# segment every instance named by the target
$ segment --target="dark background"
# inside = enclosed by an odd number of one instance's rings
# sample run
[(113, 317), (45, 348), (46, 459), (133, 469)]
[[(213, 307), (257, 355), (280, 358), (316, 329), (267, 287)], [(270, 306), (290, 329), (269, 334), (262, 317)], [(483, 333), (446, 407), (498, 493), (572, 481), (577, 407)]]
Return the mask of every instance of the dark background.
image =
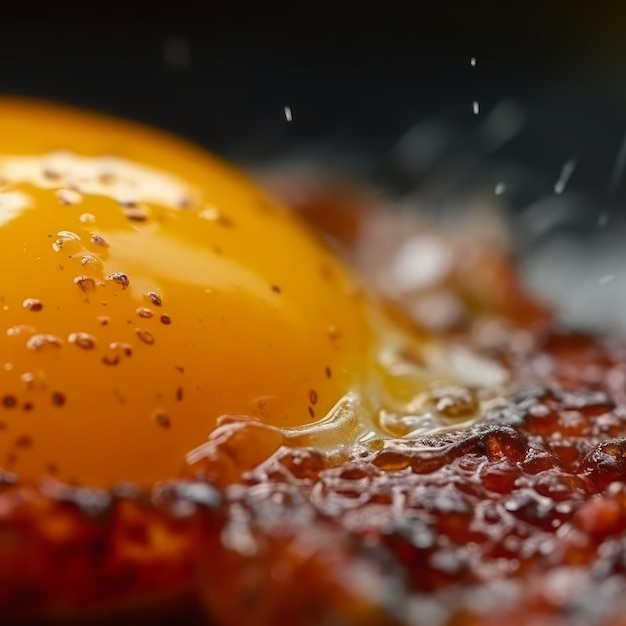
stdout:
[[(602, 197), (607, 192), (613, 167), (626, 127), (626, 3), (554, 2), (429, 2), (364, 4), (321, 1), (313, 3), (273, 3), (175, 2), (165, 5), (128, 2), (93, 3), (3, 3), (0, 13), (0, 91), (57, 99), (147, 121), (192, 138), (230, 157), (262, 160), (291, 150), (321, 146), (375, 156), (381, 166), (398, 139), (415, 123), (426, 120), (444, 121), (455, 138), (448, 150), (460, 154), (476, 139), (471, 135), (497, 103), (510, 100), (524, 110), (524, 129), (498, 151), (497, 158), (523, 164), (552, 186), (564, 162), (573, 157), (579, 160), (571, 185)], [(182, 68), (165, 62), (164, 47), (182, 45), (189, 51), (189, 63)], [(293, 123), (285, 123), (284, 106), (292, 106)], [(479, 101), (481, 114), (472, 113), (472, 101)]]
[[(577, 166), (567, 185), (567, 193), (582, 193), (591, 207), (577, 223), (584, 230), (598, 212), (621, 216), (624, 192), (618, 155), (626, 132), (626, 2), (480, 2), (384, 2), (376, 4), (336, 2), (295, 3), (173, 2), (166, 5), (117, 1), (83, 4), (72, 2), (4, 2), (0, 9), (0, 91), (53, 99), (141, 120), (177, 132), (245, 165), (312, 157), (340, 176), (358, 176), (399, 192), (425, 189), (434, 209), (452, 195), (506, 182), (508, 203), (518, 212), (552, 191), (564, 164), (574, 158)], [(507, 137), (494, 137), (494, 127), (519, 126)], [(400, 140), (417, 124), (412, 143)], [(293, 122), (285, 120), (284, 106), (292, 107)], [(474, 101), (479, 102), (479, 115), (472, 111)]]

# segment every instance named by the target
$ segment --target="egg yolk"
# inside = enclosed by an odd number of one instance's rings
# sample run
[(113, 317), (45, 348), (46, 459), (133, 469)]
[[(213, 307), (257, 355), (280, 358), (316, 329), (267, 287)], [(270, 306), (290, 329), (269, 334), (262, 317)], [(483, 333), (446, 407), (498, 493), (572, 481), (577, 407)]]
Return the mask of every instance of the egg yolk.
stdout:
[(320, 421), (347, 392), (365, 377), (373, 340), (367, 310), (353, 277), (307, 230), (251, 183), (203, 151), (166, 135), (128, 123), (55, 107), (8, 99), (0, 102), (0, 428), (0, 466), (29, 482), (51, 474), (64, 481), (107, 487), (120, 480), (144, 485), (181, 475), (187, 452), (205, 441), (222, 415), (248, 416), (278, 427), (300, 426)]

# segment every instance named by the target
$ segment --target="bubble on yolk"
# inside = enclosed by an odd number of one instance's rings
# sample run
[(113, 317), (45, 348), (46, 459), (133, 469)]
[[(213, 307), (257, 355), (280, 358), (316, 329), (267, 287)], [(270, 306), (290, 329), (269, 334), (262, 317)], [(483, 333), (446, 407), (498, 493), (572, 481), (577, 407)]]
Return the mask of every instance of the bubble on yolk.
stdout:
[(280, 427), (302, 426), (322, 419), (343, 396), (366, 377), (372, 342), (367, 310), (347, 270), (294, 219), (243, 178), (202, 151), (170, 137), (126, 123), (49, 106), (9, 100), (0, 102), (0, 385), (0, 466), (29, 481), (51, 473), (61, 480), (102, 487), (121, 480), (144, 484), (181, 475), (186, 453), (206, 440), (221, 415), (246, 415)]

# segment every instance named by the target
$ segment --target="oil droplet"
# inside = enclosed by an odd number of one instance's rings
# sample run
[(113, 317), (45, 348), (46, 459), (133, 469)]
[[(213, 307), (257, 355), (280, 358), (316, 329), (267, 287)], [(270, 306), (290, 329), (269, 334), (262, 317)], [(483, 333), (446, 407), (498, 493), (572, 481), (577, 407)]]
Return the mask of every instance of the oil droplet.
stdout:
[(56, 191), (56, 195), (60, 203), (66, 205), (74, 205), (80, 203), (82, 200), (82, 195), (75, 190), (69, 189), (60, 189)]
[(198, 213), (198, 218), (208, 221), (210, 221), (225, 227), (230, 228), (234, 226), (233, 220), (229, 217), (220, 212), (219, 210), (212, 206), (208, 206)]
[(93, 224), (97, 221), (95, 215), (88, 213), (84, 213), (79, 216), (79, 221), (83, 224)]
[(145, 307), (140, 307), (136, 309), (136, 313), (140, 316), (139, 317), (145, 318), (149, 318), (153, 317), (153, 313), (149, 308)]
[(219, 211), (214, 207), (207, 207), (198, 213), (198, 218), (209, 221), (217, 222), (221, 216)]
[(28, 386), (32, 386), (35, 381), (35, 377), (36, 378), (34, 374), (30, 372), (24, 372), (20, 377), (21, 380), (24, 384)]

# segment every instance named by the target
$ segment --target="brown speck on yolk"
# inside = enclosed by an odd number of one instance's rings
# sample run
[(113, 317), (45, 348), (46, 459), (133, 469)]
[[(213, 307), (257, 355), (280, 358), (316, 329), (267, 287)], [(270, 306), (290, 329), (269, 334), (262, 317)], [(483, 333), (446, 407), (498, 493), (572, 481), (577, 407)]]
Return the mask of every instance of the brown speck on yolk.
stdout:
[(97, 245), (103, 247), (109, 247), (109, 243), (108, 242), (104, 237), (100, 235), (95, 234), (91, 236), (91, 242), (95, 245)]
[(317, 391), (313, 389), (309, 391), (309, 399), (312, 405), (314, 405), (317, 403), (318, 397)]
[(66, 402), (66, 399), (64, 394), (60, 392), (53, 392), (51, 397), (52, 403), (55, 406), (59, 407), (63, 406)]
[(216, 219), (217, 223), (224, 227), (229, 228), (234, 228), (235, 224), (232, 218), (231, 218), (220, 213), (217, 220)]
[(162, 298), (160, 294), (155, 291), (151, 291), (144, 294), (147, 299), (155, 306), (159, 307), (162, 306)]
[(148, 345), (153, 345), (155, 341), (154, 337), (150, 331), (146, 329), (142, 328), (136, 328), (135, 332), (139, 339), (144, 343)]
[(171, 421), (169, 417), (164, 411), (158, 411), (154, 414), (154, 418), (158, 425), (165, 429), (169, 429), (171, 426)]
[(331, 268), (326, 264), (324, 264), (320, 266), (320, 274), (323, 279), (327, 281), (332, 281), (334, 276)]
[(34, 441), (32, 437), (27, 435), (22, 435), (15, 440), (14, 445), (19, 448), (25, 449), (32, 448)]
[(34, 312), (38, 312), (43, 309), (43, 305), (41, 301), (37, 299), (32, 298), (28, 298), (23, 301), (23, 308)]
[(115, 272), (108, 275), (106, 279), (121, 285), (122, 289), (128, 288), (130, 281), (127, 275), (121, 272)]
[(341, 333), (337, 327), (332, 325), (327, 328), (327, 335), (332, 345), (336, 349), (340, 347), (340, 341), (342, 337)]
[(166, 325), (170, 325), (171, 323), (171, 319), (169, 315), (168, 315), (165, 314), (160, 316), (160, 320), (162, 324)]
[(311, 419), (315, 419), (315, 414), (314, 410), (310, 405), (308, 408), (308, 413), (311, 418)]
[(130, 207), (124, 209), (124, 214), (127, 219), (131, 221), (138, 222), (146, 222), (149, 218), (149, 214), (145, 209), (137, 207)]
[(87, 333), (81, 332), (77, 332), (75, 333), (71, 333), (68, 337), (68, 341), (73, 344), (85, 350), (90, 350), (94, 348), (96, 344), (95, 340), (92, 336)]
[(56, 348), (60, 348), (62, 345), (62, 341), (57, 337), (53, 335), (49, 334), (36, 334), (29, 338), (26, 344), (27, 348), (34, 350), (40, 350), (49, 347)]
[(81, 264), (83, 265), (94, 264), (98, 262), (97, 258), (91, 255), (84, 255), (81, 259)]
[(6, 395), (2, 397), (2, 404), (4, 408), (8, 408), (9, 409), (14, 408), (17, 404), (17, 399), (15, 396), (11, 395)]
[(280, 294), (282, 293), (282, 289), (277, 285), (272, 285), (271, 288), (275, 293)]
[(131, 345), (127, 343), (121, 342), (112, 342), (109, 346), (110, 349), (114, 351), (120, 351), (123, 355), (127, 357), (131, 357), (133, 353), (133, 350)]
[(42, 172), (43, 176), (48, 179), (53, 180), (57, 180), (61, 178), (61, 177), (60, 173), (49, 168), (45, 168)]
[(190, 209), (192, 206), (192, 201), (189, 197), (185, 196), (181, 197), (178, 203), (179, 208), (184, 209)]
[(95, 290), (96, 286), (96, 280), (93, 278), (88, 276), (80, 275), (73, 279), (75, 284), (84, 292), (91, 292)]

